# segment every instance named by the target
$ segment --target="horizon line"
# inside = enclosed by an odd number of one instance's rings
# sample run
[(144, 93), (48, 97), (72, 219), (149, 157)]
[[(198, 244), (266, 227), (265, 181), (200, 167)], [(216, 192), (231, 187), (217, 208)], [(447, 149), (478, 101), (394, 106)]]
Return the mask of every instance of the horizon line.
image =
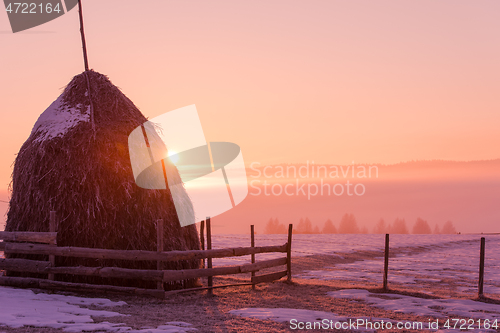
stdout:
[[(385, 164), (387, 163), (367, 163), (369, 162), (361, 163), (353, 163), (349, 164), (319, 163), (315, 163), (314, 160), (310, 161), (306, 161), (306, 163), (294, 162), (295, 163), (288, 162), (272, 163), (266, 164), (255, 161), (250, 163), (250, 165), (254, 163), (260, 163), (261, 165), (255, 168), (260, 168), (266, 166), (289, 165), (306, 165), (309, 163), (310, 166), (314, 165), (319, 166), (345, 166), (360, 165), (383, 166), (394, 166), (402, 164), (420, 163), (429, 162), (463, 163), (488, 162), (500, 162), (500, 157), (491, 159), (469, 160), (454, 160), (438, 159), (410, 160), (393, 163)], [(245, 168), (251, 168), (249, 166)]]

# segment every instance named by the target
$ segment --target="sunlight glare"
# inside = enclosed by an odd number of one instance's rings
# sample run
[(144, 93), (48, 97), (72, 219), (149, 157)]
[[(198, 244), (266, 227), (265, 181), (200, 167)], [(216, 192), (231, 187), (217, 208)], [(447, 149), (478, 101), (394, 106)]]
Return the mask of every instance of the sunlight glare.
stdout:
[(170, 150), (168, 153), (168, 158), (169, 158), (171, 162), (175, 164), (178, 161), (179, 157), (178, 153), (176, 151)]

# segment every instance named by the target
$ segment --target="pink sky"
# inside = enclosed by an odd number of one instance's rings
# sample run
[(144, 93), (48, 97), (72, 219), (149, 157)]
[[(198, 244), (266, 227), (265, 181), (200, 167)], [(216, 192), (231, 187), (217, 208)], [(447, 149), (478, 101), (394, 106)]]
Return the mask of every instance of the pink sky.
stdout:
[[(500, 111), (500, 1), (492, 0), (479, 2), (454, 0), (374, 1), (165, 1), (83, 0), (91, 68), (108, 75), (149, 118), (186, 105), (196, 104), (208, 141), (233, 141), (241, 146), (246, 163), (257, 161), (263, 164), (284, 162), (350, 164), (353, 160), (357, 163), (393, 163), (410, 160), (429, 159), (469, 160), (498, 158)], [(27, 32), (12, 34), (5, 11), (0, 11), (0, 121), (1, 131), (0, 190), (7, 188), (15, 155), (28, 136), (38, 116), (59, 94), (72, 77), (83, 70), (77, 10)]]

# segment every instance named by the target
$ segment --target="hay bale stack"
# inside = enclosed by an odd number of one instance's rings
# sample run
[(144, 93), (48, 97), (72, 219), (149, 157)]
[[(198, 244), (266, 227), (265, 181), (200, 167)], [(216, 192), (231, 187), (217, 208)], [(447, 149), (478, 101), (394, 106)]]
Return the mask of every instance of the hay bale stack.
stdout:
[[(133, 103), (105, 76), (93, 71), (87, 71), (74, 77), (62, 93), (39, 118), (26, 142), (22, 146), (15, 161), (12, 179), (12, 193), (5, 231), (49, 231), (49, 211), (55, 210), (59, 219), (57, 241), (59, 246), (73, 246), (110, 249), (145, 250), (156, 251), (156, 238), (155, 220), (164, 219), (164, 251), (201, 249), (195, 225), (180, 227), (170, 190), (148, 190), (140, 188), (134, 182), (128, 148), (128, 134), (147, 120)], [(58, 258), (57, 266), (110, 266), (155, 269), (157, 263), (147, 262), (117, 261), (71, 258)], [(124, 281), (85, 277), (57, 276), (56, 279), (76, 282), (97, 283), (112, 283), (116, 285), (131, 285), (130, 279)], [(165, 269), (199, 268), (200, 260), (165, 263)], [(187, 211), (194, 215), (190, 199), (184, 191), (181, 195)], [(182, 286), (192, 286), (196, 281), (184, 281)], [(176, 169), (169, 172), (179, 175)], [(132, 285), (144, 286), (142, 283)]]

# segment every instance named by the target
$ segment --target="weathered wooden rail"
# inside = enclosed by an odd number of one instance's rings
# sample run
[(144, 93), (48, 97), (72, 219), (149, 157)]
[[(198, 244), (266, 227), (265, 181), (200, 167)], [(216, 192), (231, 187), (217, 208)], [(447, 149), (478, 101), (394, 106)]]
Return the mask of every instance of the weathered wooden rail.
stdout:
[[(47, 274), (48, 279), (8, 276), (0, 276), (0, 285), (57, 289), (114, 291), (153, 295), (159, 297), (164, 297), (168, 292), (163, 291), (163, 283), (208, 277), (208, 287), (186, 289), (182, 291), (206, 289), (210, 290), (224, 286), (219, 285), (213, 286), (213, 277), (218, 276), (251, 273), (250, 281), (240, 285), (250, 285), (277, 280), (287, 275), (291, 281), (291, 242), (292, 226), (290, 224), (288, 242), (282, 245), (254, 247), (253, 225), (251, 229), (251, 247), (181, 251), (161, 251), (163, 240), (158, 236), (158, 251), (126, 250), (119, 250), (73, 247), (58, 247), (56, 244), (57, 232), (0, 232), (0, 251), (7, 253), (42, 255), (50, 256), (48, 261), (13, 258), (0, 259), (0, 270), (28, 273)], [(133, 269), (114, 267), (55, 267), (55, 256), (103, 259), (107, 259), (157, 262), (157, 270)], [(138, 288), (55, 281), (54, 274), (63, 274), (140, 280), (157, 282), (157, 289), (144, 289)], [(162, 265), (164, 261), (194, 260), (208, 260), (208, 268), (174, 270), (164, 270)], [(251, 263), (231, 266), (212, 267), (210, 259), (217, 258), (235, 257), (251, 255), (252, 259)], [(255, 254), (262, 253), (286, 253), (286, 257), (255, 262)], [(285, 265), (287, 267), (281, 271), (260, 275), (255, 275), (257, 271)], [(208, 219), (207, 224), (207, 244), (211, 245), (210, 232), (210, 224)], [(157, 226), (158, 234), (162, 235), (162, 221), (158, 220)], [(51, 213), (51, 220), (55, 217)], [(203, 233), (202, 244), (204, 244)]]
[(67, 257), (75, 257), (101, 259), (109, 259), (143, 261), (172, 261), (198, 259), (213, 258), (219, 258), (248, 255), (260, 253), (287, 252), (287, 244), (279, 246), (246, 247), (206, 250), (172, 251), (161, 252), (137, 250), (117, 250), (74, 247), (53, 247), (49, 245), (42, 244), (22, 243), (14, 243), (0, 242), (0, 250), (11, 253), (28, 254), (53, 255)]
[[(55, 245), (56, 243), (56, 239), (57, 233), (55, 232), (35, 233), (37, 232), (10, 232), (0, 231), (0, 239), (7, 241), (30, 242), (43, 243)], [(7, 243), (0, 243), (0, 250), (4, 250), (1, 247)]]

